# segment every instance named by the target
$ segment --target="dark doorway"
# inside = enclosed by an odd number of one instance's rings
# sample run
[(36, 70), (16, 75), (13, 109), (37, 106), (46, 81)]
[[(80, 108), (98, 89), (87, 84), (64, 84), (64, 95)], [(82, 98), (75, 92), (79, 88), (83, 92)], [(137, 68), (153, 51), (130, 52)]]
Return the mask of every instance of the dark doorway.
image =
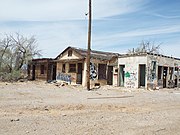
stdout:
[(163, 88), (166, 88), (167, 82), (167, 75), (168, 67), (163, 67)]
[(162, 66), (158, 66), (158, 80), (161, 80), (162, 78)]
[(35, 74), (36, 66), (34, 64), (32, 67), (32, 80), (35, 80)]
[(78, 63), (78, 65), (77, 70), (78, 68), (77, 72), (78, 70), (77, 75), (77, 84), (82, 84), (82, 63)]
[(139, 87), (145, 87), (145, 82), (146, 70), (146, 66), (144, 63), (143, 65), (139, 65)]
[(52, 76), (52, 80), (56, 80), (56, 65), (53, 65), (53, 71)]
[(124, 71), (125, 65), (120, 65), (119, 68), (119, 86), (123, 87), (124, 86), (124, 82), (125, 72)]
[(107, 83), (108, 85), (112, 85), (113, 83), (113, 66), (108, 66), (107, 77)]

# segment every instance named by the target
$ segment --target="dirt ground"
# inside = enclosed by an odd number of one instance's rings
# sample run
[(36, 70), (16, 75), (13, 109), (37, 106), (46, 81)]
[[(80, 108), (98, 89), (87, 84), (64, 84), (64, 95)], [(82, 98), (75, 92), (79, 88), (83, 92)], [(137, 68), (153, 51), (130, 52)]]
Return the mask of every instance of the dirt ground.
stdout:
[(88, 92), (86, 89), (79, 86), (63, 86), (58, 87), (53, 84), (46, 84), (43, 82), (25, 82), (23, 83), (0, 83), (0, 135), (74, 135), (180, 135), (180, 90), (172, 89), (165, 89), (157, 91), (137, 90), (128, 90), (124, 88), (105, 86)]

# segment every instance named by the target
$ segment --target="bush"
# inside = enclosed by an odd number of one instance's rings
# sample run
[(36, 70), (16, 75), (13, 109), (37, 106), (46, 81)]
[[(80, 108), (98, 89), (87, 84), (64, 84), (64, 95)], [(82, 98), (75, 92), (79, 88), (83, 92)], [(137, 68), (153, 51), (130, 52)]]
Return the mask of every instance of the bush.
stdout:
[(0, 81), (6, 81), (10, 82), (17, 81), (21, 78), (21, 72), (19, 71), (12, 71), (11, 73), (1, 72), (0, 73)]

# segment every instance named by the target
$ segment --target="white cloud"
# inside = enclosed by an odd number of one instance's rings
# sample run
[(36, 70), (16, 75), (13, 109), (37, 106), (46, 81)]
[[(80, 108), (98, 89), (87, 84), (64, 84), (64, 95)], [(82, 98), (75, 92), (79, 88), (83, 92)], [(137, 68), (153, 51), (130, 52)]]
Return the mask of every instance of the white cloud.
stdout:
[[(180, 32), (180, 25), (175, 25), (171, 26), (161, 26), (148, 28), (140, 29), (133, 30), (126, 32), (120, 32), (117, 34), (112, 35), (108, 36), (108, 40), (110, 37), (111, 39), (114, 38), (123, 38), (127, 37), (127, 38), (142, 36), (148, 36), (164, 34), (169, 34), (173, 33)], [(100, 40), (102, 40), (101, 38)]]
[[(89, 12), (88, 11), (88, 0), (0, 0), (0, 16), (1, 20), (6, 20), (4, 21), (13, 20), (29, 20), (47, 21), (59, 20), (80, 19), (85, 19), (85, 13)], [(92, 0), (93, 4), (93, 13), (94, 13), (93, 17), (97, 19), (98, 18), (107, 17), (122, 14), (131, 12), (136, 11), (140, 8), (143, 3), (142, 0), (136, 0), (138, 1), (134, 2), (131, 0)]]
[(62, 21), (58, 22), (21, 22), (21, 25), (9, 26), (11, 25), (4, 26), (0, 25), (0, 33), (2, 34), (1, 37), (2, 37), (4, 33), (11, 34), (16, 32), (20, 32), (20, 34), (27, 36), (35, 35), (37, 39), (39, 48), (42, 50), (44, 58), (45, 57), (54, 57), (60, 53), (64, 48), (70, 45), (73, 46), (86, 47), (87, 37), (87, 32), (86, 23), (84, 24), (74, 21), (70, 22), (66, 21)]
[(151, 15), (162, 18), (167, 19), (173, 19), (180, 18), (180, 16), (178, 15), (170, 15), (172, 16), (168, 15), (165, 15), (157, 13), (148, 13)]
[[(87, 19), (84, 14), (88, 12), (88, 0), (0, 0), (0, 20), (3, 22), (0, 25), (0, 34), (7, 33), (20, 32), (20, 33), (28, 36), (31, 35), (36, 35), (39, 44), (39, 48), (42, 49), (44, 57), (55, 57), (65, 48), (70, 45), (85, 48), (87, 47)], [(92, 45), (93, 49), (100, 49), (105, 51), (110, 48), (114, 51), (122, 51), (122, 47), (125, 50), (128, 44), (136, 46), (140, 40), (141, 41), (143, 37), (171, 34), (180, 32), (180, 25), (174, 21), (165, 26), (160, 23), (149, 22), (155, 25), (148, 26), (143, 26), (133, 27), (127, 31), (128, 26), (134, 23), (134, 26), (138, 26), (133, 22), (127, 24), (123, 24), (119, 20), (120, 24), (116, 23), (119, 21), (115, 20), (112, 20), (111, 16), (120, 15), (135, 12), (144, 8), (143, 4), (145, 4), (143, 0), (136, 0), (136, 2), (129, 0), (92, 0), (93, 4), (93, 18), (97, 19), (101, 19), (98, 24), (94, 21), (99, 30), (93, 31), (92, 40)], [(118, 30), (111, 30), (110, 27), (106, 29), (106, 25), (113, 25), (111, 24), (117, 25), (114, 27), (120, 28), (116, 26), (118, 25), (123, 25), (125, 27)], [(171, 50), (172, 54), (178, 56), (178, 52)], [(165, 52), (168, 52), (168, 46), (165, 47)], [(117, 47), (120, 43), (119, 49), (115, 49), (112, 47)], [(177, 49), (178, 44), (175, 44), (175, 45)], [(111, 23), (114, 21), (118, 21), (115, 23)], [(106, 22), (106, 20), (110, 20), (111, 21)], [(116, 19), (122, 19), (121, 17)], [(25, 20), (25, 22), (21, 21)]]

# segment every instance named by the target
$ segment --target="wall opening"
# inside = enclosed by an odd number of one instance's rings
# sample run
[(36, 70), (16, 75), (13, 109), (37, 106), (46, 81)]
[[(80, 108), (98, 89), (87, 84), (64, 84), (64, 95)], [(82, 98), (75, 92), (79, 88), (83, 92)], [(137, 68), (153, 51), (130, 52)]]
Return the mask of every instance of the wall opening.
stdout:
[(167, 84), (167, 77), (168, 67), (163, 67), (163, 88), (166, 88)]
[(52, 76), (52, 80), (56, 80), (56, 65), (53, 65), (53, 71)]
[(82, 63), (78, 63), (77, 72), (77, 82), (75, 83), (79, 84), (82, 84)]
[(106, 69), (107, 65), (105, 64), (99, 64), (98, 67), (98, 79), (101, 80), (106, 80)]
[(124, 72), (125, 65), (120, 65), (119, 68), (119, 86), (124, 87), (124, 83), (125, 71)]
[(112, 85), (113, 83), (113, 66), (108, 66), (107, 77), (107, 83), (108, 85)]
[(76, 64), (69, 64), (69, 73), (76, 73)]
[(40, 73), (43, 74), (45, 73), (45, 67), (46, 66), (42, 65), (40, 67)]
[(65, 73), (66, 71), (66, 64), (62, 64), (62, 73)]
[(35, 78), (35, 74), (36, 66), (34, 64), (32, 67), (32, 80), (33, 80), (37, 79)]
[(144, 64), (141, 65), (140, 63), (139, 68), (139, 87), (145, 87), (145, 83), (146, 69), (146, 65)]

